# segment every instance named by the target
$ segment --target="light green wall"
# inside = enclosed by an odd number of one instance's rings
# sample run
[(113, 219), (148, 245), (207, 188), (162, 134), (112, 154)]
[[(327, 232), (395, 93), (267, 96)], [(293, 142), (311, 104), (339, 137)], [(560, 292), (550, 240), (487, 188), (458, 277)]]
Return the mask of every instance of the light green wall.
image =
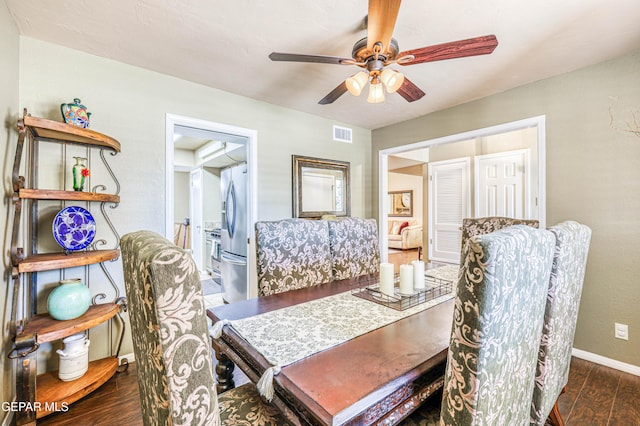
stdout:
[(174, 172), (174, 222), (180, 222), (189, 216), (190, 207), (189, 206), (190, 184), (189, 185), (190, 176), (189, 172)]
[[(370, 130), (353, 127), (354, 144), (332, 142), (332, 126), (340, 123), (250, 99), (132, 66), (30, 38), (20, 37), (20, 77), (19, 108), (27, 107), (32, 115), (61, 121), (59, 105), (79, 97), (91, 113), (91, 128), (116, 138), (122, 145), (122, 152), (109, 161), (122, 186), (120, 206), (109, 213), (120, 235), (140, 229), (148, 229), (164, 234), (165, 224), (165, 117), (168, 113), (257, 130), (258, 198), (257, 214), (259, 220), (273, 220), (291, 217), (291, 154), (351, 161), (352, 172), (352, 215), (362, 217), (371, 217), (370, 180), (371, 167)], [(106, 351), (106, 330), (92, 329), (91, 359), (102, 357)], [(121, 266), (119, 261), (108, 266), (123, 295)], [(104, 291), (113, 294), (108, 283), (101, 283), (96, 275), (92, 284), (92, 292)], [(130, 336), (126, 335), (121, 354), (132, 353)], [(54, 348), (44, 348), (40, 351), (45, 358), (48, 351), (55, 357)], [(12, 105), (9, 109), (14, 114), (19, 105)], [(55, 368), (55, 363), (48, 361), (47, 368)]]
[[(13, 206), (11, 198), (13, 192), (11, 178), (17, 135), (15, 128), (16, 121), (19, 116), (19, 93), (18, 89), (19, 71), (19, 37), (18, 32), (4, 2), (0, 2), (0, 50), (2, 58), (0, 60), (0, 118), (1, 122), (0, 145), (3, 159), (2, 163), (3, 201), (0, 206), (0, 214), (2, 223), (7, 225), (2, 225), (2, 276), (5, 284), (0, 292), (0, 317), (2, 321), (3, 343), (0, 349), (0, 369), (2, 377), (2, 384), (0, 388), (0, 401), (12, 401), (14, 393), (14, 383), (12, 371), (13, 362), (8, 360), (7, 356), (12, 347), (12, 341), (7, 337), (10, 336), (11, 300), (12, 288), (10, 259), (8, 255), (10, 247), (11, 236), (10, 225), (13, 221)], [(0, 410), (0, 424), (8, 413)]]
[[(637, 254), (640, 249), (640, 138), (632, 134), (617, 131), (610, 126), (609, 109), (613, 102), (611, 97), (618, 97), (612, 108), (618, 127), (631, 120), (631, 109), (640, 110), (640, 54), (634, 54), (520, 87), (509, 91), (373, 131), (372, 139), (374, 202), (377, 206), (378, 181), (377, 156), (380, 149), (426, 140), (546, 114), (547, 224), (551, 225), (570, 218), (591, 226), (593, 233), (575, 341), (576, 348), (640, 367), (640, 317), (637, 313), (640, 302), (640, 289), (635, 268)], [(629, 324), (629, 341), (613, 339), (614, 322)]]
[[(164, 198), (164, 150), (165, 114), (169, 113), (258, 130), (258, 217), (265, 220), (291, 217), (291, 154), (331, 158), (350, 161), (352, 169), (352, 211), (355, 216), (370, 216), (370, 189), (367, 177), (370, 172), (370, 130), (354, 127), (354, 144), (332, 142), (332, 126), (334, 121), (268, 104), (128, 65), (22, 36), (21, 57), (22, 61), (20, 95), (22, 105), (28, 107), (31, 114), (59, 120), (59, 103), (71, 101), (74, 97), (79, 97), (92, 113), (92, 128), (115, 137), (122, 143), (122, 153), (112, 161), (119, 177), (128, 172), (130, 167), (139, 164), (138, 185), (123, 185), (123, 204), (117, 209), (127, 219), (124, 231), (137, 228), (139, 223), (131, 219), (132, 213), (157, 210)], [(163, 230), (164, 215), (154, 215), (143, 223), (154, 230)], [(127, 197), (135, 199), (135, 203), (128, 202)], [(148, 191), (155, 187), (159, 191)]]

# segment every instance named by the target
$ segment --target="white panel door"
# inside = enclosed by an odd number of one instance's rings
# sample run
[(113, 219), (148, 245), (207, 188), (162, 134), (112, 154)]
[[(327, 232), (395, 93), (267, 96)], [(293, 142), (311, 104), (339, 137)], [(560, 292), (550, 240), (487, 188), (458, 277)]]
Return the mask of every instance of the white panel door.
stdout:
[(204, 252), (203, 223), (202, 215), (203, 209), (203, 196), (202, 191), (203, 171), (200, 167), (190, 172), (190, 216), (191, 244), (192, 256), (197, 266), (199, 271), (204, 271), (203, 252)]
[(469, 157), (456, 159), (429, 163), (428, 167), (429, 179), (429, 260), (434, 261), (439, 261), (451, 263), (459, 263), (460, 259), (461, 235), (462, 218), (470, 216), (470, 162)]
[(479, 156), (475, 157), (475, 217), (500, 216), (522, 219), (530, 217), (528, 200), (529, 165), (529, 150), (526, 149)]

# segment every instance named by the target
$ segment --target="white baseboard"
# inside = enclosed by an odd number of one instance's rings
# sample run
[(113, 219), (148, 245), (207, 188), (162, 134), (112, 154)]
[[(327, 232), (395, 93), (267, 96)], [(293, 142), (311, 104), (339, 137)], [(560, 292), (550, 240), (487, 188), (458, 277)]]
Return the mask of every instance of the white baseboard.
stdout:
[(131, 363), (135, 361), (135, 357), (134, 353), (131, 353), (127, 354), (121, 355), (118, 357), (119, 365), (123, 364), (122, 363), (122, 359), (126, 359), (128, 363)]
[(640, 366), (637, 366), (595, 354), (585, 351), (579, 349), (573, 348), (572, 355), (578, 358), (582, 359), (598, 364), (622, 371), (633, 375), (640, 376)]

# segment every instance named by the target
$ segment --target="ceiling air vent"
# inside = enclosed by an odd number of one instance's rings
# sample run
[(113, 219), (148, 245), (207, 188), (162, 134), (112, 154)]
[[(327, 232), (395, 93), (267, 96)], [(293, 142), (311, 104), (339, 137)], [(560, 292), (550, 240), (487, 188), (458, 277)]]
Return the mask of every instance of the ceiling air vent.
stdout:
[(348, 143), (352, 143), (352, 129), (335, 125), (333, 127), (333, 140), (336, 141)]

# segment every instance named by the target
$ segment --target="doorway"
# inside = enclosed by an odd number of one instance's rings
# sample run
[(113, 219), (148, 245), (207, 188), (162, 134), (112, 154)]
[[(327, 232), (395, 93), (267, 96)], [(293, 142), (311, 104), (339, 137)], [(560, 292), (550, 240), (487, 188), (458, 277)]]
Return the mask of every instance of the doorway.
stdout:
[[(257, 131), (183, 116), (166, 114), (166, 199), (165, 216), (166, 220), (165, 237), (174, 242), (175, 230), (181, 226), (186, 228), (185, 248), (191, 250), (195, 262), (204, 277), (212, 272), (210, 240), (207, 236), (221, 228), (222, 220), (223, 197), (221, 183), (222, 171), (237, 165), (246, 165), (246, 230), (248, 237), (257, 217)], [(248, 289), (249, 298), (257, 293), (255, 274), (249, 273), (243, 286)], [(248, 249), (249, 272), (255, 264), (254, 250)], [(253, 238), (248, 238), (247, 245), (254, 245)]]
[[(387, 195), (389, 188), (389, 161), (396, 156), (411, 157), (415, 151), (416, 158), (425, 157), (423, 152), (427, 149), (424, 171), (424, 181), (429, 184), (423, 186), (425, 193), (423, 198), (426, 202), (423, 211), (423, 252), (427, 261), (436, 241), (434, 237), (435, 230), (431, 222), (435, 216), (433, 202), (429, 201), (430, 191), (433, 176), (427, 172), (431, 163), (465, 157), (469, 159), (470, 169), (467, 175), (471, 177), (467, 189), (471, 205), (467, 214), (461, 204), (455, 218), (449, 218), (448, 227), (460, 227), (462, 217), (479, 217), (482, 211), (478, 206), (476, 184), (478, 169), (481, 165), (480, 160), (483, 155), (496, 155), (495, 162), (499, 162), (500, 153), (511, 151), (516, 154), (519, 150), (527, 151), (526, 160), (530, 170), (526, 188), (527, 206), (523, 218), (534, 218), (539, 220), (542, 227), (546, 226), (545, 163), (545, 116), (531, 118), (435, 139), (410, 144), (386, 149), (379, 151), (379, 227), (381, 256), (383, 260), (388, 259), (388, 219), (389, 203)], [(449, 245), (456, 246), (456, 250), (449, 250), (452, 254), (459, 253), (459, 240), (450, 236)], [(448, 261), (454, 264), (457, 260), (452, 258)]]

